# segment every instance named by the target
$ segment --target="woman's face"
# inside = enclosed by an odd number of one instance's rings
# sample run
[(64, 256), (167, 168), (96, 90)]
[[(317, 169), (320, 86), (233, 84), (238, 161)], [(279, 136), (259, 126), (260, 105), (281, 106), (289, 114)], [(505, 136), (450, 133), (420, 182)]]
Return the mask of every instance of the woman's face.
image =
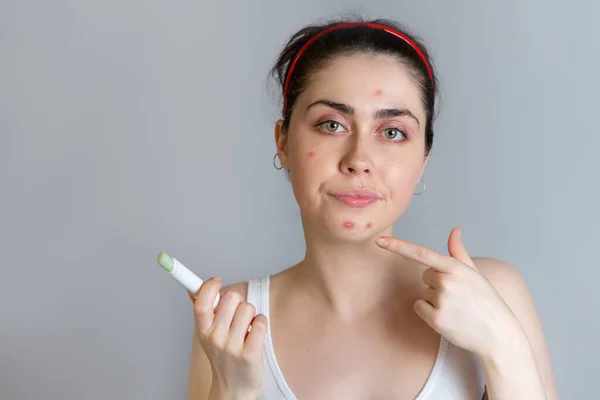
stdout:
[(400, 62), (389, 56), (352, 55), (338, 58), (313, 76), (295, 104), (287, 134), (281, 132), (282, 120), (277, 123), (275, 134), (281, 163), (289, 171), (294, 194), (306, 224), (347, 240), (364, 240), (389, 228), (407, 208), (426, 165), (425, 150), (425, 125), (426, 117), (419, 91), (406, 69)]

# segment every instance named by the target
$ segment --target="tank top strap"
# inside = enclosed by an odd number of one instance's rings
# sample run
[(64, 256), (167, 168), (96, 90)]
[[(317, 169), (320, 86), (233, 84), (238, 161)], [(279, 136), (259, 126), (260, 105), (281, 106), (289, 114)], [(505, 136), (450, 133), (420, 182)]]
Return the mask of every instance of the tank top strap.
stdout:
[(269, 318), (269, 274), (264, 276), (251, 278), (248, 282), (247, 295), (247, 299), (246, 301), (254, 306), (257, 314), (262, 314)]

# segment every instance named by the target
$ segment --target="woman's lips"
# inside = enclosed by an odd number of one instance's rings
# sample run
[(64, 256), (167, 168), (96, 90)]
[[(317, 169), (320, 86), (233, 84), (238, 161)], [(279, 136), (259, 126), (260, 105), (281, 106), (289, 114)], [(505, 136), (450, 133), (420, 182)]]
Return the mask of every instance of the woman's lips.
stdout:
[(352, 188), (338, 191), (332, 194), (336, 199), (347, 205), (351, 207), (360, 208), (368, 206), (378, 201), (381, 197), (378, 193), (370, 189), (364, 188)]
[(346, 196), (339, 196), (335, 195), (334, 197), (338, 200), (351, 207), (361, 208), (372, 204), (378, 200), (378, 198), (373, 198)]

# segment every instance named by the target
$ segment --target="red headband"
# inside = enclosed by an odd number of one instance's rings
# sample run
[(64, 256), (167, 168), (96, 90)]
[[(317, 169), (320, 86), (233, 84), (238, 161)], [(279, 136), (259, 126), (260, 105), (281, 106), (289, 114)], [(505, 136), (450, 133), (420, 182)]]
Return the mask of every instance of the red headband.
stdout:
[(298, 52), (292, 61), (289, 68), (286, 79), (283, 92), (283, 112), (285, 116), (287, 93), (293, 71), (300, 57), (309, 46), (320, 37), (329, 32), (334, 30), (351, 27), (358, 26), (360, 25), (382, 30), (387, 32), (403, 40), (415, 50), (422, 60), (427, 69), (430, 80), (433, 82), (433, 75), (429, 64), (424, 54), (414, 42), (404, 34), (384, 25), (365, 22), (355, 22), (351, 23), (346, 23), (333, 26), (320, 32), (306, 42)]

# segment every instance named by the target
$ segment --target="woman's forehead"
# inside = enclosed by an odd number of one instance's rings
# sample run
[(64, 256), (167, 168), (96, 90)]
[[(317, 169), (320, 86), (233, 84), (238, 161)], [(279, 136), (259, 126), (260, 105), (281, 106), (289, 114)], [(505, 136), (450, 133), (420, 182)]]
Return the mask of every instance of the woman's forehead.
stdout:
[(312, 74), (299, 101), (308, 104), (318, 98), (323, 98), (351, 105), (358, 111), (375, 107), (390, 106), (411, 108), (413, 112), (424, 116), (424, 109), (418, 84), (406, 66), (395, 58), (390, 56), (354, 55), (336, 57), (322, 68)]

